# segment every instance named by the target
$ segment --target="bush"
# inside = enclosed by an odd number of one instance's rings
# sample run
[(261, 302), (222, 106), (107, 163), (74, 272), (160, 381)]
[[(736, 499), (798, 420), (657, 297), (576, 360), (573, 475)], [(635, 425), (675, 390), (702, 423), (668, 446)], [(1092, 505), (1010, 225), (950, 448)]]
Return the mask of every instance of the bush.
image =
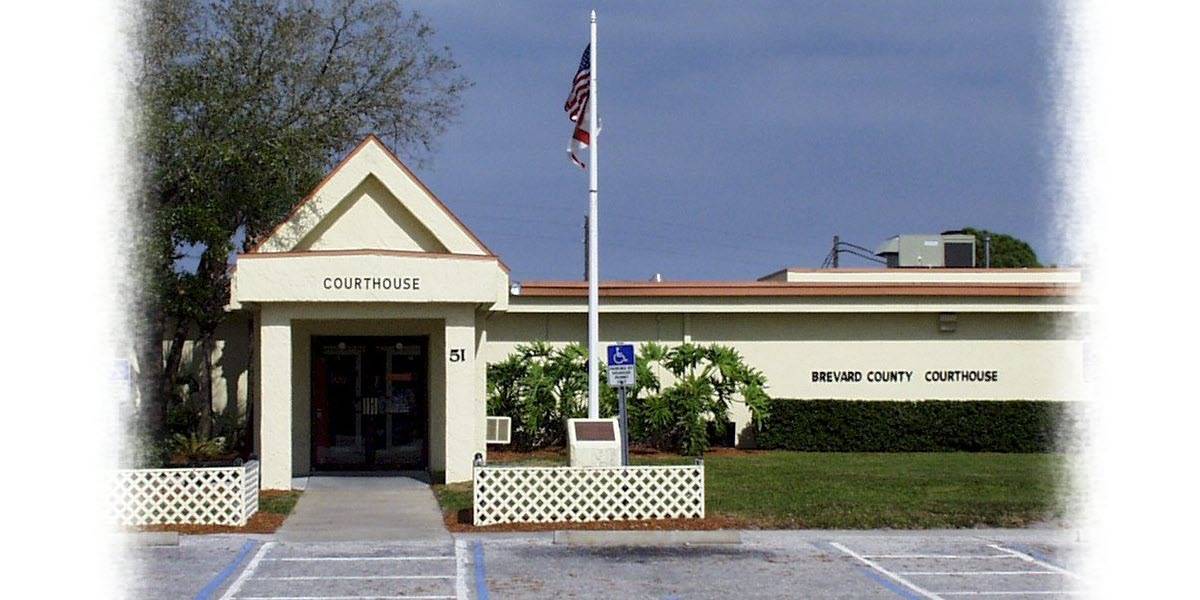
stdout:
[(756, 437), (758, 448), (826, 452), (935, 452), (956, 451), (1022, 453), (1059, 451), (1062, 447), (1057, 437), (1060, 424), (1065, 428), (1074, 426), (1074, 402), (1013, 400), (999, 401), (948, 401), (944, 400), (900, 401), (819, 400), (774, 399), (771, 406), (771, 412)]
[[(745, 403), (755, 424), (760, 424), (769, 412), (770, 400), (766, 392), (767, 380), (761, 372), (747, 365), (741, 355), (731, 347), (714, 344), (704, 346), (686, 343), (670, 348), (654, 343), (646, 343), (638, 351), (637, 380), (628, 400), (630, 443), (643, 443), (658, 449), (679, 452), (694, 456), (703, 454), (712, 444), (714, 434), (721, 437), (732, 425), (728, 417), (730, 407), (734, 401)], [(670, 374), (671, 385), (664, 387), (656, 374), (656, 368)]]
[(587, 380), (586, 348), (579, 344), (572, 344), (558, 350), (541, 341), (517, 346), (516, 351), (502, 362), (489, 365), (487, 369), (487, 414), (512, 417), (512, 444), (522, 450), (566, 445), (566, 419), (586, 416)]
[[(755, 423), (760, 425), (769, 410), (766, 378), (757, 370), (746, 365), (740, 354), (728, 346), (683, 344), (672, 348), (649, 342), (638, 350), (636, 381), (627, 398), (630, 444), (645, 444), (662, 450), (679, 451), (692, 455), (702, 454), (715, 439), (725, 441), (730, 427), (728, 412), (732, 402), (745, 402)], [(556, 350), (544, 341), (516, 346), (516, 352), (501, 362), (487, 366), (488, 414), (512, 417), (512, 445), (521, 450), (565, 445), (567, 418), (586, 416), (587, 374), (587, 349), (576, 343)], [(601, 368), (600, 416), (617, 415), (617, 393), (605, 384), (606, 376)], [(670, 385), (663, 385), (658, 372), (670, 375)]]

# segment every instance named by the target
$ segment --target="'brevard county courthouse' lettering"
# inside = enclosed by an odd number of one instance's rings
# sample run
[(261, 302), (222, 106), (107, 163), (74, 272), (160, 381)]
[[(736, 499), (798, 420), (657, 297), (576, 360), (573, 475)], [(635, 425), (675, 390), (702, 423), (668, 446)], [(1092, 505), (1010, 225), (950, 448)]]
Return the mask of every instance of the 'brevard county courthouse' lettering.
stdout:
[(411, 291), (420, 290), (420, 277), (352, 277), (332, 276), (323, 278), (322, 283), (325, 290), (388, 290)]
[[(811, 371), (812, 383), (905, 383), (913, 381), (914, 371), (893, 370), (847, 371)], [(998, 370), (929, 370), (922, 372), (921, 379), (926, 382), (935, 383), (952, 382), (989, 383), (998, 382)]]

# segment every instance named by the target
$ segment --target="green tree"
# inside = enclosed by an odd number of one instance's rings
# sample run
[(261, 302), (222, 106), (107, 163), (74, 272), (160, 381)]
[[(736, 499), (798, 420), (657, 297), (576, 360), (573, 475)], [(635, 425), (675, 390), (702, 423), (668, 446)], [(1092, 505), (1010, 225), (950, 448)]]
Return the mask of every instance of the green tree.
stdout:
[[(148, 0), (134, 19), (140, 59), (130, 81), (139, 108), (133, 134), (143, 181), (129, 208), (142, 229), (129, 240), (132, 259), (141, 393), (151, 430), (160, 430), (178, 378), (184, 340), (194, 336), (203, 357), (210, 356), (229, 295), (229, 254), (250, 247), (290, 210), (337, 158), (368, 133), (377, 133), (395, 149), (420, 164), (432, 152), (432, 143), (460, 109), (460, 93), (468, 86), (447, 48), (434, 46), (433, 29), (419, 14), (406, 12), (391, 0), (345, 0), (282, 2), (263, 0)], [(205, 359), (199, 375), (202, 435), (211, 428), (211, 367)], [(195, 269), (179, 268), (185, 250), (198, 256)]]
[(967, 227), (960, 230), (966, 234), (974, 235), (976, 239), (976, 267), (983, 267), (985, 263), (985, 237), (990, 236), (991, 254), (990, 267), (995, 268), (1020, 268), (1024, 267), (1037, 268), (1042, 266), (1038, 261), (1036, 254), (1030, 245), (1026, 242), (1007, 234), (997, 233), (975, 228)]

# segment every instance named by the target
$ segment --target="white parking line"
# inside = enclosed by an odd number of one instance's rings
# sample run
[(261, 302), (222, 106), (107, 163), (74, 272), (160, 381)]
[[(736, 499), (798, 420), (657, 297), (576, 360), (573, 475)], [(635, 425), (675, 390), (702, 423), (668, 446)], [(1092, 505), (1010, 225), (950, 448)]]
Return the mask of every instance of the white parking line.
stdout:
[(1015, 558), (1010, 554), (965, 555), (937, 554), (885, 554), (881, 555), (864, 555), (864, 558), (875, 559), (948, 559), (952, 560), (957, 559), (1008, 559)]
[(276, 542), (266, 542), (259, 549), (243, 571), (228, 589), (222, 597), (222, 600), (228, 600), (234, 598), (235, 594), (240, 590), (249, 577), (256, 569), (268, 549), (274, 546)]
[[(996, 544), (987, 544), (987, 547), (1000, 552), (1000, 554), (859, 554), (836, 542), (829, 542), (832, 546), (865, 564), (875, 571), (921, 595), (932, 600), (963, 596), (1073, 596), (1087, 593), (1082, 590), (1063, 589), (1059, 590), (1036, 589), (1030, 590), (961, 590), (933, 591), (923, 588), (904, 576), (944, 576), (967, 577), (1064, 575), (1077, 579), (1082, 579), (1079, 575), (1025, 553)], [(929, 570), (891, 571), (875, 561), (884, 559), (899, 560), (928, 559), (933, 560), (1019, 560), (1041, 568), (972, 570)]]
[(365, 576), (279, 576), (259, 577), (254, 579), (261, 581), (269, 580), (278, 581), (324, 580), (405, 580), (428, 579), (453, 579), (455, 576), (445, 575), (367, 575)]
[(269, 558), (263, 559), (269, 561), (378, 561), (408, 561), (431, 560), (455, 560), (455, 556), (420, 556), (416, 557), (402, 556), (367, 557), (340, 556), (336, 557), (291, 557)]
[(1055, 571), (1046, 570), (1040, 571), (1026, 570), (1024, 571), (902, 571), (898, 574), (905, 575), (978, 575), (982, 576), (993, 575), (1027, 575), (1050, 574), (1060, 574)]
[(455, 539), (456, 571), (455, 592), (458, 600), (468, 600), (468, 590), (466, 580), (467, 549), (465, 540)]
[[(464, 576), (465, 561), (457, 547), (455, 556), (435, 555), (419, 556), (351, 556), (297, 557), (266, 557), (270, 548), (275, 546), (276, 542), (268, 542), (262, 545), (240, 575), (231, 585), (220, 600), (452, 600), (467, 600)], [(247, 596), (237, 595), (249, 581), (293, 581), (352, 580), (448, 580), (457, 579), (455, 595), (351, 595), (329, 596)], [(416, 561), (441, 561), (456, 560), (456, 575), (333, 575), (311, 576), (254, 576), (262, 562), (320, 562), (324, 561), (343, 562)]]
[(371, 595), (369, 596), (239, 596), (239, 600), (454, 600), (456, 596), (432, 595), (428, 595), (416, 596), (412, 595), (396, 596), (389, 596)]
[(1025, 561), (1033, 563), (1043, 567), (1071, 577), (1077, 579), (1083, 579), (1079, 575), (1057, 566), (1037, 559), (1027, 554), (995, 544), (989, 544), (989, 547), (1008, 553), (1015, 557)]
[(995, 595), (999, 596), (1016, 595), (1078, 595), (1085, 592), (1078, 590), (1038, 590), (1034, 591), (967, 591), (937, 592), (945, 596), (991, 596)]
[(908, 588), (932, 600), (942, 600), (939, 595), (923, 588), (897, 574), (890, 571), (884, 568), (877, 563), (864, 556), (858, 554), (846, 547), (836, 542), (829, 542), (832, 546), (862, 562), (878, 572), (894, 580)]

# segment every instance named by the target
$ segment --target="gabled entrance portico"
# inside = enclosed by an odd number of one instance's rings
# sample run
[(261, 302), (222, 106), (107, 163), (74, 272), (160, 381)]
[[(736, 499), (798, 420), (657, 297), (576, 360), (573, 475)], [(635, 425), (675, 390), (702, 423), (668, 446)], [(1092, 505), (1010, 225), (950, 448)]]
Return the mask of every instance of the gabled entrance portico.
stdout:
[[(232, 289), (235, 304), (254, 313), (255, 415), (264, 489), (288, 488), (292, 478), (323, 468), (425, 467), (436, 480), (459, 481), (469, 479), (473, 454), (484, 451), (485, 369), (478, 357), (487, 335), (477, 325), (490, 311), (507, 306), (508, 280), (506, 267), (439, 202), (375, 137), (366, 140), (253, 251), (240, 255)], [(331, 374), (342, 382), (330, 383)]]

